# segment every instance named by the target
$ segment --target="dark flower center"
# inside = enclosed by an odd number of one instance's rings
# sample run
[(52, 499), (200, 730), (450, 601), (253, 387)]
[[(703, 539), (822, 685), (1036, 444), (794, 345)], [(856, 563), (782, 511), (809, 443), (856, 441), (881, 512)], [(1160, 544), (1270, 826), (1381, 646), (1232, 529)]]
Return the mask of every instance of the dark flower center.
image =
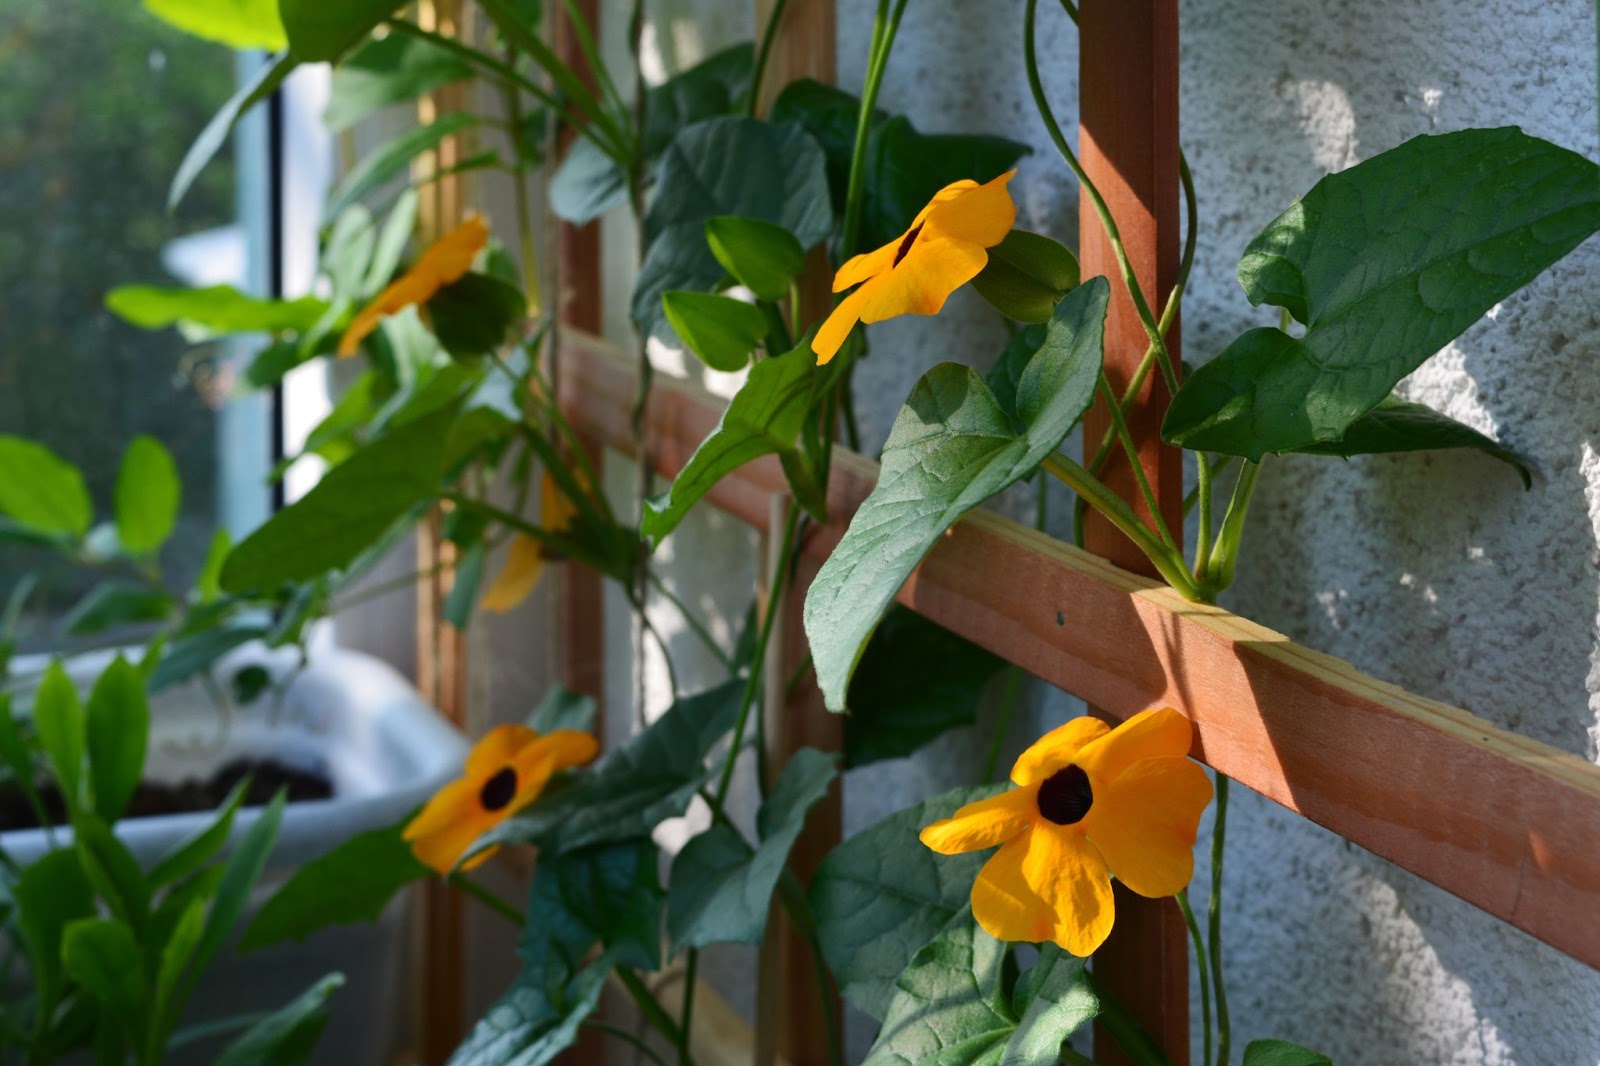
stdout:
[(923, 224), (919, 224), (906, 234), (897, 250), (891, 266), (897, 266), (909, 252), (923, 228)]
[(480, 803), (486, 811), (493, 812), (503, 809), (510, 803), (516, 794), (518, 781), (516, 771), (510, 767), (504, 767), (485, 782), (480, 793)]
[(1058, 825), (1069, 825), (1081, 821), (1089, 811), (1093, 801), (1093, 796), (1088, 774), (1078, 766), (1070, 765), (1050, 776), (1040, 787), (1037, 802), (1040, 813), (1044, 818)]

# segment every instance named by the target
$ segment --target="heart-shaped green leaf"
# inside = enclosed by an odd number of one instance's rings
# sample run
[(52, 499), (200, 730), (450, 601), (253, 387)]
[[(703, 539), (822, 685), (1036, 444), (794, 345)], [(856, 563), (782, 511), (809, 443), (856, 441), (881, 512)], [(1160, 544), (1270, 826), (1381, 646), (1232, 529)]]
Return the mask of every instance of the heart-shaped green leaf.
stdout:
[(733, 373), (748, 365), (751, 354), (759, 347), (768, 327), (767, 317), (758, 306), (731, 297), (714, 294), (674, 290), (662, 294), (662, 306), (667, 319), (684, 343), (711, 368)]
[(81, 537), (87, 533), (92, 520), (92, 507), (81, 470), (42, 445), (22, 437), (0, 434), (0, 512), (22, 526), (42, 534)]
[(705, 222), (706, 239), (713, 254), (725, 270), (762, 300), (777, 301), (785, 297), (794, 278), (804, 267), (805, 250), (794, 236), (782, 227), (766, 221), (732, 216), (718, 216)]
[(1321, 442), (1296, 449), (1297, 453), (1346, 457), (1358, 455), (1465, 448), (1477, 450), (1511, 466), (1518, 474), (1526, 488), (1532, 488), (1532, 471), (1520, 457), (1491, 438), (1427, 406), (1390, 396), (1355, 421), (1339, 441)]
[(988, 250), (988, 263), (972, 281), (973, 288), (1001, 314), (1021, 322), (1040, 323), (1048, 321), (1057, 302), (1080, 281), (1078, 261), (1066, 247), (1043, 235), (1014, 229), (997, 245)]
[(181, 485), (175, 461), (166, 447), (153, 437), (141, 435), (135, 437), (124, 452), (115, 488), (114, 509), (118, 538), (124, 550), (134, 556), (154, 555), (175, 529), (181, 500)]

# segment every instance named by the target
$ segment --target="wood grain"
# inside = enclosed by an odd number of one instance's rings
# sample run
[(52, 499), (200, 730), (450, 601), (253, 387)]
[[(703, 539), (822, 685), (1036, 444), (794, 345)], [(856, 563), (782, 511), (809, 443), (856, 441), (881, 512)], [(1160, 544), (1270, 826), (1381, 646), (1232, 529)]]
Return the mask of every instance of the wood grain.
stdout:
[[(900, 602), (1119, 719), (1155, 705), (1174, 705), (1196, 722), (1195, 756), (1247, 786), (1592, 966), (1600, 962), (1600, 766), (1502, 729), (1462, 709), (1416, 696), (1223, 609), (1188, 602), (1170, 589), (989, 511), (978, 510), (953, 527), (900, 591)], [(567, 396), (567, 416), (610, 447), (631, 448), (626, 411), (634, 390), (630, 361), (603, 341), (568, 333), (558, 357), (574, 387)], [(679, 382), (659, 379), (648, 414), (659, 474), (673, 477), (718, 421), (726, 402)], [(758, 529), (770, 526), (770, 498), (788, 491), (780, 465), (770, 457), (747, 464), (720, 482), (706, 499)], [(877, 465), (839, 448), (828, 493), (833, 522), (805, 541), (806, 554), (824, 559), (875, 482)]]

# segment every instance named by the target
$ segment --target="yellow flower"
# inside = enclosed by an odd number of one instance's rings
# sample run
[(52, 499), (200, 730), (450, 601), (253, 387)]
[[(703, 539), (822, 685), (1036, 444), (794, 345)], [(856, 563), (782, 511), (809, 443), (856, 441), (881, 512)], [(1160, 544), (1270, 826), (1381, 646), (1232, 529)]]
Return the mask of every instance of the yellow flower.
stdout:
[(1001, 941), (1053, 942), (1071, 954), (1088, 957), (1106, 940), (1114, 922), (1111, 874), (1136, 893), (1153, 898), (1176, 894), (1190, 882), (1199, 817), (1212, 797), (1212, 785), (1201, 767), (1187, 758), (1191, 736), (1190, 722), (1171, 707), (1141, 712), (1113, 730), (1095, 718), (1077, 718), (1045, 735), (1017, 759), (1011, 780), (1020, 787), (961, 808), (953, 817), (923, 828), (920, 841), (941, 854), (957, 854), (1003, 845), (982, 868), (972, 890), (972, 910), (981, 927)]
[[(506, 562), (479, 604), (482, 609), (499, 613), (508, 612), (523, 603), (536, 588), (548, 561), (556, 557), (549, 546), (526, 534), (518, 534), (508, 545)], [(547, 471), (541, 482), (541, 522), (544, 529), (557, 534), (568, 532), (578, 510)]]
[(486, 223), (480, 216), (474, 215), (430, 246), (407, 272), (393, 282), (355, 316), (339, 342), (338, 355), (342, 357), (353, 356), (362, 341), (375, 330), (382, 319), (412, 305), (425, 303), (441, 289), (461, 279), (469, 270), (478, 253), (486, 246), (489, 234)]
[(937, 315), (949, 295), (981, 272), (988, 261), (986, 249), (1000, 243), (1015, 223), (1015, 208), (1006, 186), (1017, 171), (1013, 169), (985, 184), (963, 178), (938, 192), (898, 240), (848, 260), (837, 273), (832, 287), (836, 293), (859, 284), (860, 288), (843, 300), (824, 322), (811, 345), (820, 365), (830, 361), (858, 321), (872, 323), (905, 314)]
[[(572, 730), (558, 730), (544, 736), (522, 725), (501, 725), (484, 736), (467, 756), (464, 777), (441, 788), (404, 830), (403, 836), (419, 860), (442, 874), (448, 874), (479, 836), (536, 799), (555, 771), (589, 762), (598, 754), (598, 743), (592, 735)], [(496, 849), (489, 848), (465, 862), (462, 869), (472, 869), (488, 859)]]

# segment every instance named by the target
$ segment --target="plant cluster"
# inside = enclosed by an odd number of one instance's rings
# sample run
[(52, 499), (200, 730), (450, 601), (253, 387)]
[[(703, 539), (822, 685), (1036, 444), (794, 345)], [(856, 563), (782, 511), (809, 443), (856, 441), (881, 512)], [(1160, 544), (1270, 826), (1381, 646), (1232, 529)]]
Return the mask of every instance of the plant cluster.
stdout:
[[(179, 170), (172, 195), (180, 198), (239, 117), (302, 63), (334, 63), (332, 127), (469, 79), (500, 96), (494, 113), (444, 113), (362, 157), (332, 194), (317, 295), (281, 302), (226, 289), (119, 288), (109, 306), (140, 326), (272, 335), (243, 375), (256, 388), (313, 359), (360, 358), (360, 374), (305, 447), (331, 464), (320, 484), (236, 544), (221, 538), (198, 592), (183, 598), (142, 585), (106, 592), (74, 614), (161, 622), (149, 663), (157, 679), (194, 675), (244, 638), (291, 643), (418, 520), (439, 510), (457, 554), (447, 615), (453, 625), (525, 600), (549, 559), (579, 562), (617, 582), (647, 627), (646, 598), (672, 595), (652, 570), (651, 553), (724, 476), (753, 458), (778, 456), (797, 506), (777, 534), (784, 564), (735, 646), (721, 644), (687, 603), (676, 605), (728, 678), (705, 692), (678, 691), (665, 714), (596, 759), (593, 701), (557, 690), (520, 726), (498, 727), (476, 745), (464, 773), (411, 820), (361, 835), (301, 869), (254, 920), (245, 948), (371, 917), (406, 883), (441, 875), (519, 928), (523, 974), (460, 1045), (457, 1064), (549, 1062), (586, 1025), (688, 1064), (697, 952), (711, 943), (761, 943), (774, 901), (812, 946), (818, 981), (882, 1023), (867, 1063), (1081, 1063), (1067, 1038), (1098, 1017), (1136, 1062), (1164, 1063), (1162, 1051), (1094, 980), (1086, 964), (1113, 926), (1112, 877), (1145, 897), (1176, 896), (1194, 937), (1207, 1064), (1231, 1061), (1220, 896), (1228, 780), (1190, 761), (1191, 727), (1176, 709), (1151, 708), (1115, 728), (1086, 717), (1041, 737), (996, 784), (1001, 723), (982, 780), (901, 811), (841, 842), (807, 885), (790, 868), (789, 851), (841, 770), (907, 754), (963, 723), (1002, 663), (891, 602), (926, 553), (964, 514), (1020, 481), (1056, 479), (1116, 527), (1184, 597), (1211, 604), (1233, 583), (1250, 502), (1265, 457), (1472, 448), (1531, 475), (1496, 441), (1393, 393), (1403, 376), (1600, 228), (1600, 168), (1575, 153), (1508, 127), (1421, 136), (1317, 183), (1248, 245), (1238, 267), (1246, 299), (1279, 309), (1277, 324), (1246, 331), (1191, 373), (1176, 365), (1164, 339), (1181, 302), (1199, 224), (1188, 166), (1181, 167), (1190, 230), (1174, 290), (1151, 294), (1138, 284), (1111, 214), (1063, 134), (1038, 72), (1036, 0), (1027, 1), (1019, 53), (1055, 152), (1084, 188), (1117, 256), (1118, 277), (1082, 278), (1067, 235), (1018, 230), (1009, 187), (1030, 146), (987, 134), (927, 133), (876, 105), (907, 0), (880, 0), (861, 95), (811, 81), (766, 85), (783, 0), (756, 45), (733, 48), (627, 98), (576, 5), (479, 0), (483, 43), (439, 35), (396, 13), (397, 2), (244, 4), (226, 19), (168, 0), (166, 15), (233, 44), (278, 44), (282, 53), (217, 114)], [(538, 276), (528, 184), (548, 164), (550, 210), (575, 224), (626, 208), (643, 235), (632, 312), (640, 340), (639, 441), (652, 375), (645, 338), (675, 341), (715, 369), (746, 373), (718, 425), (662, 493), (641, 475), (635, 522), (608, 499), (550, 380), (556, 280)], [(816, 680), (831, 710), (849, 713), (843, 753), (804, 749), (760, 779), (755, 834), (740, 830), (727, 807), (737, 760), (760, 740), (766, 654), (797, 549), (826, 511), (835, 444), (859, 448), (851, 385), (873, 322), (933, 313), (969, 284), (1012, 329), (987, 374), (959, 361), (933, 367), (909, 394), (883, 448), (878, 484), (811, 585), (803, 611)], [(66, 462), (16, 438), (0, 438), (0, 507), (11, 528), (80, 555), (127, 557), (143, 579), (161, 538), (141, 534), (136, 511), (168, 474), (137, 474), (102, 553)], [(419, 222), (412, 160), (447, 140), (491, 131), (509, 145), (465, 155), (454, 171), (508, 171), (517, 183), (516, 258), (474, 216), (406, 258)], [(1147, 522), (1100, 477), (1118, 455), (1140, 467), (1124, 416), (1150, 373), (1172, 390), (1163, 439), (1193, 453), (1196, 536), (1188, 559), (1141, 476)], [(64, 971), (107, 1019), (122, 1016), (68, 949), (93, 933), (131, 952), (154, 950), (105, 892), (100, 909), (52, 940), (25, 934), (56, 995)], [(1149, 341), (1139, 373), (1119, 392), (1103, 371), (1104, 318), (1114, 287), (1129, 291)], [(525, 909), (496, 897), (469, 875), (496, 848), (537, 845), (539, 861)], [(1206, 928), (1186, 900), (1201, 811), (1216, 799)], [(660, 1039), (651, 1044), (591, 1016), (607, 984), (623, 988)], [(41, 689), (32, 717), (54, 775), (69, 783), (76, 765)], [(698, 803), (710, 826), (668, 857), (650, 832)], [(1074, 462), (1062, 445), (1097, 400), (1111, 413), (1111, 430)], [(1324, 1056), (1277, 1040), (1243, 1048), (1246, 1066), (1326, 1063)], [(801, 296), (817, 248), (830, 259), (835, 304), (819, 313)], [(681, 1011), (666, 1010), (647, 976), (680, 958), (687, 977)], [(566, 18), (593, 83), (551, 47), (547, 13)], [(90, 807), (76, 854), (106, 846), (117, 810)], [(119, 1028), (107, 1062), (165, 1038), (160, 1024)], [(134, 469), (164, 469), (152, 444), (135, 442)], [(32, 774), (19, 739), (6, 754), (20, 780)], [(507, 506), (490, 489), (506, 478), (516, 498)], [(135, 897), (164, 883), (150, 870)]]

